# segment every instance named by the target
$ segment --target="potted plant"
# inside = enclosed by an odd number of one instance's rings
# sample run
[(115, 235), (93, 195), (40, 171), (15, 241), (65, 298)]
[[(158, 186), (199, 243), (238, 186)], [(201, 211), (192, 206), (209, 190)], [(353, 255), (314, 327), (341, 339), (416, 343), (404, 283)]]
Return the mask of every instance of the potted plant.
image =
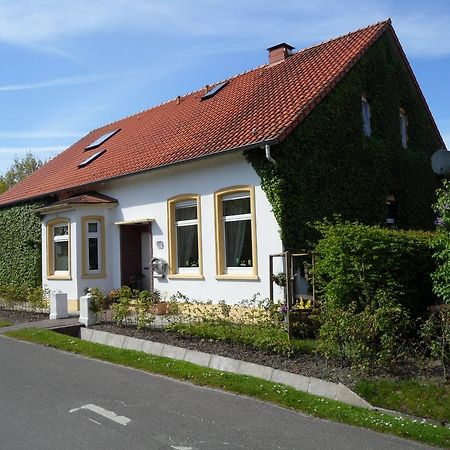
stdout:
[(272, 281), (279, 286), (282, 287), (286, 286), (286, 274), (282, 272), (281, 272), (276, 275), (274, 273), (272, 276)]

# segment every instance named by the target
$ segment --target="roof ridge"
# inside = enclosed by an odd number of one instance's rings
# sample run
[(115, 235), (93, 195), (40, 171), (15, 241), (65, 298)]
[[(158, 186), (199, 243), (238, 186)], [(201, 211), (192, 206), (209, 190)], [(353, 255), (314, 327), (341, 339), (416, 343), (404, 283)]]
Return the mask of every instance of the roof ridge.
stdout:
[(391, 18), (386, 19), (372, 24), (347, 33), (342, 35), (325, 40), (319, 43), (314, 44), (303, 48), (293, 53), (296, 55), (305, 51), (310, 50), (335, 41), (342, 39), (354, 34), (373, 28), (382, 24), (389, 25), (391, 24)]
[[(239, 73), (215, 82), (209, 85), (207, 83), (205, 86), (167, 100), (142, 110), (128, 115), (107, 123), (91, 130), (88, 134), (117, 123), (150, 111), (175, 101), (179, 98), (181, 99), (195, 94), (199, 92), (207, 86), (213, 86), (225, 82), (261, 69), (270, 65), (269, 63), (265, 63), (256, 67), (243, 71)], [(293, 56), (296, 56), (305, 51), (316, 48), (328, 43), (342, 39), (346, 37), (382, 24), (391, 24), (391, 19), (389, 18), (384, 20), (358, 29), (347, 33), (321, 42), (301, 49), (294, 53)]]

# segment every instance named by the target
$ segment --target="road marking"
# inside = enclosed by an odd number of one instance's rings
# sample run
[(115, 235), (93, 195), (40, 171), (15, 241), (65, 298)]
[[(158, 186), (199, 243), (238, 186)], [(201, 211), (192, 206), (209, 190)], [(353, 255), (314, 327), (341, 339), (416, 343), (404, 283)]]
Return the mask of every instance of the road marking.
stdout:
[(179, 450), (192, 450), (192, 447), (187, 447), (175, 446), (171, 446), (172, 449)]
[(78, 408), (71, 409), (68, 413), (72, 413), (82, 409), (90, 410), (102, 416), (118, 423), (125, 426), (132, 420), (124, 416), (119, 416), (115, 413), (93, 404), (88, 404), (82, 406)]

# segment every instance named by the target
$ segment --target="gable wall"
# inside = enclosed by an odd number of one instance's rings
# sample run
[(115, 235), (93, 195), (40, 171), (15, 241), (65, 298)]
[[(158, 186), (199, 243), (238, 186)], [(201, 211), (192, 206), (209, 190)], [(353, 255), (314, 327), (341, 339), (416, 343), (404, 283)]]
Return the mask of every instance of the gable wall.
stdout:
[[(304, 248), (317, 238), (316, 232), (307, 224), (339, 213), (344, 219), (360, 221), (367, 224), (384, 224), (387, 212), (385, 198), (392, 193), (397, 197), (398, 211), (397, 227), (427, 230), (433, 228), (434, 218), (430, 205), (434, 202), (437, 179), (431, 171), (430, 157), (441, 145), (438, 137), (390, 34), (385, 33), (331, 92), (283, 143), (272, 148), (272, 155), (277, 161), (277, 167), (272, 166), (257, 152), (248, 152), (247, 156), (262, 179), (262, 187), (270, 200), (282, 232), (283, 243), (290, 249)], [(371, 107), (372, 137), (364, 137), (361, 109), (361, 94), (366, 95)], [(408, 119), (408, 149), (402, 148), (399, 127), (399, 108), (404, 108)]]

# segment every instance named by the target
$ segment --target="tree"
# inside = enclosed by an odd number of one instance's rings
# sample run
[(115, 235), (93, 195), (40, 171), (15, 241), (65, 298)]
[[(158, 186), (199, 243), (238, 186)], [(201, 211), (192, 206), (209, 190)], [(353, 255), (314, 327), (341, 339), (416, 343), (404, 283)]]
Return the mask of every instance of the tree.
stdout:
[(22, 159), (16, 156), (12, 165), (4, 175), (0, 177), (0, 193), (4, 192), (22, 180), (42, 166), (46, 162), (41, 160), (30, 152), (28, 152)]
[(444, 179), (442, 188), (437, 190), (437, 200), (433, 207), (438, 217), (439, 226), (434, 239), (432, 242), (434, 249), (434, 257), (438, 266), (433, 274), (432, 272), (433, 286), (433, 291), (439, 297), (440, 302), (432, 308), (429, 316), (422, 326), (421, 331), (425, 342), (430, 352), (431, 356), (441, 360), (445, 381), (450, 381), (450, 181)]

